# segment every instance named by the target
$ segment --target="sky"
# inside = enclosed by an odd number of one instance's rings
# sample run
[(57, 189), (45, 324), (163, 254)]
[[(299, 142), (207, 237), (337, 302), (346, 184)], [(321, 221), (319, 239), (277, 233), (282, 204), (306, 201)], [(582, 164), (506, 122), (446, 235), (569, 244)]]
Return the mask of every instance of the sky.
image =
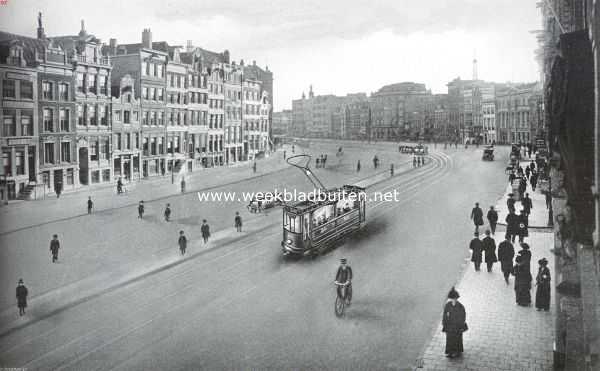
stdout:
[(292, 99), (297, 99), (312, 86), (315, 94), (373, 93), (386, 84), (408, 81), (424, 83), (434, 93), (447, 93), (446, 84), (454, 78), (471, 79), (473, 74), (473, 57), (478, 61), (478, 77), (483, 80), (501, 82), (530, 82), (538, 80), (538, 67), (534, 60), (535, 36), (529, 31), (541, 29), (541, 17), (535, 0), (251, 0), (230, 0), (7, 0), (7, 4), (0, 6), (0, 30), (35, 37), (38, 12), (42, 12), (45, 31), (48, 36), (78, 34), (82, 18), (87, 31), (107, 43), (110, 38), (116, 38), (119, 43), (140, 42), (142, 29), (151, 28), (154, 41), (166, 41), (170, 44), (185, 46), (189, 39), (194, 45), (218, 52), (229, 49), (232, 60), (267, 66), (274, 74), (274, 106), (275, 111), (290, 108)]

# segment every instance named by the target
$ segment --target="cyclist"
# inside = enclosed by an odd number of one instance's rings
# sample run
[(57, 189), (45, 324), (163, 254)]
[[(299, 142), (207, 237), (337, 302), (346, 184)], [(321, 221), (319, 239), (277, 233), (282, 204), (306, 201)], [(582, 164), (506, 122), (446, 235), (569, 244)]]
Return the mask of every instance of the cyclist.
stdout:
[[(347, 283), (346, 290), (351, 290), (351, 283), (353, 276), (352, 269), (347, 263), (347, 259), (343, 258), (340, 260), (341, 264), (337, 270), (335, 282), (340, 283)], [(342, 286), (337, 286), (337, 293), (340, 298), (342, 298)]]

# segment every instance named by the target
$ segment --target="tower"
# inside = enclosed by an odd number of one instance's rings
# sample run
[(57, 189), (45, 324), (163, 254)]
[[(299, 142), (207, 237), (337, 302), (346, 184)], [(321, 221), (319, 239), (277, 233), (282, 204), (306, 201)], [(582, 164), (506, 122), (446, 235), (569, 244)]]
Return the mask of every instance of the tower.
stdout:
[(42, 22), (42, 14), (40, 11), (38, 14), (38, 19), (37, 38), (40, 39), (44, 39), (46, 38)]
[(475, 52), (474, 51), (473, 64), (473, 74), (472, 79), (474, 80), (478, 80), (478, 76), (477, 61), (475, 54)]
[(310, 85), (309, 92), (309, 98), (314, 98), (314, 94), (313, 92), (312, 85)]

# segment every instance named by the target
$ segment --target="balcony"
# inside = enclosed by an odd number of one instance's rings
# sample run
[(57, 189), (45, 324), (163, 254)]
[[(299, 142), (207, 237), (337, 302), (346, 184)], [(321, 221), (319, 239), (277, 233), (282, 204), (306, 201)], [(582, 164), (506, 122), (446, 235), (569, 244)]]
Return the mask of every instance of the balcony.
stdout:
[(106, 56), (94, 58), (89, 58), (85, 55), (77, 55), (77, 62), (82, 63), (96, 64), (99, 65), (110, 66), (110, 58)]

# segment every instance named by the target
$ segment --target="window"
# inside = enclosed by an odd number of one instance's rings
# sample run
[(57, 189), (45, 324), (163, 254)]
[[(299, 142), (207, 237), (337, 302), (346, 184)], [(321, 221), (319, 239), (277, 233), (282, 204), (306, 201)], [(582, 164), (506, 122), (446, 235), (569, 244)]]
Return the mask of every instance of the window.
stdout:
[(3, 109), (3, 136), (7, 137), (16, 135), (16, 111), (14, 110), (9, 110), (5, 109), (4, 111)]
[(54, 162), (54, 143), (44, 143), (44, 163), (49, 164), (55, 163)]
[(90, 160), (93, 161), (97, 161), (98, 159), (98, 142), (96, 141), (91, 141), (90, 143), (89, 150)]
[(61, 142), (61, 162), (70, 162), (70, 156), (71, 158), (70, 149), (70, 142)]
[(59, 83), (59, 99), (63, 101), (68, 101), (68, 84), (61, 83), (60, 85)]
[(130, 133), (126, 133), (125, 144), (125, 148), (127, 149), (131, 149), (131, 135)]
[(116, 110), (115, 112), (114, 110), (113, 116), (113, 120), (117, 122), (120, 122), (121, 120), (121, 112), (120, 110)]
[(151, 125), (157, 125), (157, 113), (156, 111), (152, 111), (151, 114)]
[(153, 64), (153, 74), (154, 76), (158, 76), (158, 66), (157, 64)]
[(51, 100), (53, 99), (52, 88), (52, 83), (45, 81), (42, 84), (42, 89), (43, 99), (47, 100)]
[(84, 87), (84, 78), (85, 78), (83, 73), (77, 73), (77, 92), (82, 93), (84, 93), (85, 92)]
[(103, 139), (100, 144), (100, 159), (103, 160), (107, 160), (110, 149), (110, 143), (108, 139)]
[(100, 182), (100, 171), (98, 170), (91, 172), (91, 183), (95, 184)]
[(59, 113), (60, 127), (60, 131), (63, 131), (68, 132), (69, 130), (69, 111), (66, 109), (60, 109)]
[(103, 95), (107, 95), (107, 76), (98, 76), (98, 79), (99, 93)]
[(24, 175), (25, 173), (25, 160), (24, 162), (25, 156), (24, 151), (16, 151), (15, 155), (16, 175)]
[(114, 137), (114, 143), (117, 150), (121, 150), (122, 149), (121, 142), (121, 135), (120, 133), (116, 133)]
[(134, 122), (138, 122), (139, 120), (139, 112), (137, 111), (132, 111), (133, 116), (133, 120)]
[(151, 153), (152, 155), (156, 155), (157, 154), (156, 149), (157, 151), (156, 144), (156, 137), (152, 137), (151, 140)]
[(163, 111), (159, 111), (158, 114), (158, 125), (164, 125), (164, 113)]
[(149, 91), (149, 98), (147, 99), (156, 100), (156, 89), (154, 88), (150, 88)]
[(4, 171), (5, 176), (12, 176), (11, 156), (11, 152), (2, 152), (2, 159)]
[(33, 134), (33, 129), (32, 125), (33, 119), (33, 111), (29, 110), (21, 110), (21, 136), (32, 136)]
[(179, 75), (177, 75), (177, 87), (180, 88), (181, 86), (181, 76)]
[(147, 64), (146, 62), (142, 62), (141, 72), (143, 76), (147, 75)]
[(163, 71), (164, 73), (163, 67), (164, 69), (163, 65), (158, 65), (158, 77), (161, 78), (162, 78), (164, 74)]
[(66, 184), (69, 185), (73, 185), (74, 183), (74, 173), (73, 169), (67, 169), (66, 174)]
[(147, 156), (148, 154), (148, 139), (149, 138), (145, 137), (143, 139), (143, 154)]
[(180, 152), (180, 139), (177, 135), (175, 138), (174, 136), (174, 151), (178, 153)]
[(102, 105), (100, 107), (99, 105), (99, 110), (100, 124), (104, 126), (108, 126), (108, 110), (106, 106)]
[(20, 83), (20, 98), (23, 99), (33, 99), (33, 83), (30, 81), (25, 80), (21, 80)]
[(149, 76), (150, 74), (150, 69), (151, 63), (147, 63), (145, 69), (145, 74)]
[(174, 78), (173, 74), (168, 74), (169, 84), (170, 87), (174, 87)]
[(110, 180), (110, 169), (105, 169), (103, 170), (102, 171), (102, 181), (105, 182), (109, 182)]
[(158, 95), (157, 100), (162, 102), (164, 97), (163, 96), (163, 92), (164, 92), (162, 88), (158, 89), (157, 90)]
[(135, 149), (139, 149), (139, 133), (135, 133)]
[(149, 113), (148, 111), (144, 111), (143, 113), (143, 117), (142, 121), (143, 125), (148, 125), (149, 123)]
[(97, 125), (96, 110), (94, 105), (87, 105), (86, 108), (87, 108), (87, 112), (88, 124), (91, 125)]
[(161, 137), (159, 137), (158, 140), (158, 148), (159, 154), (163, 154), (164, 152), (163, 138)]
[(16, 98), (15, 81), (16, 80), (10, 79), (7, 79), (3, 80), (3, 97), (6, 98)]
[(44, 108), (43, 111), (43, 123), (44, 131), (49, 132), (53, 132), (53, 111), (49, 108)]
[(124, 110), (123, 113), (123, 121), (125, 124), (129, 124), (130, 122), (130, 111)]
[(77, 125), (81, 126), (85, 126), (84, 117), (84, 109), (82, 105), (78, 105), (77, 108)]
[(173, 125), (174, 119), (174, 112), (170, 112), (168, 115), (168, 123), (169, 125)]
[(143, 87), (142, 90), (142, 96), (144, 99), (148, 99), (148, 89), (147, 87)]

